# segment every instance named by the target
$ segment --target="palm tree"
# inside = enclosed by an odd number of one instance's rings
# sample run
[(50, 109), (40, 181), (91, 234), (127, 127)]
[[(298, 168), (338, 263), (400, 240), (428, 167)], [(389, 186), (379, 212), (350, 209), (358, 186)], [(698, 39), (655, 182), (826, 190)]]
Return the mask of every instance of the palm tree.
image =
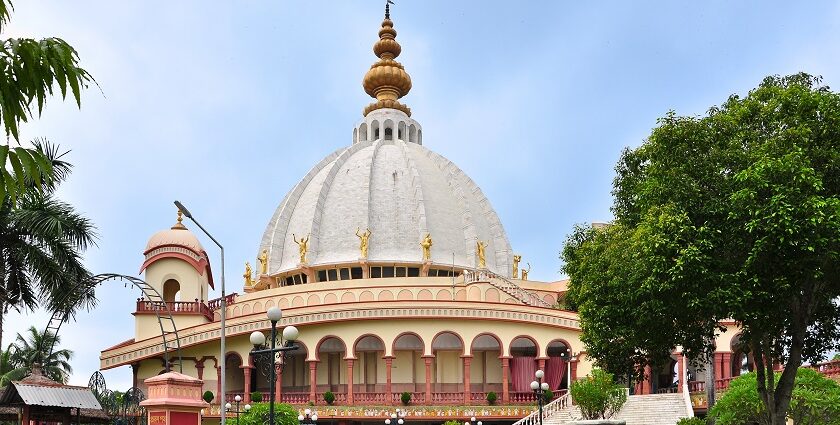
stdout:
[(15, 341), (10, 347), (10, 363), (16, 367), (5, 375), (9, 375), (9, 380), (17, 380), (28, 374), (34, 364), (40, 364), (45, 376), (51, 379), (65, 384), (73, 370), (69, 362), (73, 355), (72, 351), (65, 349), (54, 349), (50, 352), (45, 352), (50, 349), (43, 341), (55, 339), (55, 345), (58, 346), (60, 342), (60, 336), (52, 334), (48, 331), (41, 333), (32, 325), (26, 332), (26, 337), (18, 333)]
[(11, 308), (20, 311), (32, 310), (39, 306), (54, 310), (59, 309), (72, 312), (81, 307), (92, 307), (96, 302), (92, 289), (80, 295), (75, 289), (76, 283), (90, 275), (81, 260), (81, 253), (96, 241), (95, 231), (90, 221), (76, 212), (71, 205), (58, 200), (54, 196), (56, 186), (68, 176), (72, 166), (60, 158), (65, 154), (59, 152), (57, 146), (43, 140), (35, 140), (35, 148), (51, 161), (56, 179), (38, 188), (34, 180), (24, 181), (26, 189), (15, 204), (7, 194), (0, 202), (0, 348), (2, 344), (3, 317)]

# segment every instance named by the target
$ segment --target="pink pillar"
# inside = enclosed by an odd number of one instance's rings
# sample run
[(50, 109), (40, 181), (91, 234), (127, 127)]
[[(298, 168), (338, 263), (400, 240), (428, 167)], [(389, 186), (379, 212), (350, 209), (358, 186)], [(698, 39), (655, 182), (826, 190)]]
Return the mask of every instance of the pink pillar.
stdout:
[(282, 402), (282, 367), (276, 367), (275, 392), (275, 402)]
[(541, 358), (537, 358), (538, 371), (539, 370), (541, 370), (545, 372), (546, 364), (546, 358), (544, 357), (539, 357)]
[(642, 394), (651, 394), (651, 386), (652, 372), (650, 366), (645, 366), (644, 371), (644, 379), (642, 383)]
[(309, 360), (310, 382), (310, 392), (309, 397), (311, 402), (316, 403), (316, 394), (317, 372), (317, 360)]
[(470, 381), (471, 365), (472, 355), (467, 355), (463, 356), (462, 355), (463, 367), (464, 399), (464, 405), (470, 405), (471, 401), (471, 388)]
[(431, 394), (432, 393), (431, 388), (431, 367), (434, 356), (423, 356), (425, 363), (425, 377), (426, 389), (425, 402), (427, 405), (431, 404), (432, 399)]
[(386, 404), (393, 404), (392, 385), (392, 365), (394, 357), (391, 356), (384, 357), (386, 368)]
[(732, 378), (732, 352), (728, 352), (723, 354), (723, 369), (722, 378)]
[(510, 357), (505, 355), (502, 359), (502, 400), (504, 404), (510, 403), (509, 384), (509, 364)]
[(716, 380), (724, 378), (723, 371), (723, 353), (715, 352), (714, 355), (714, 371)]
[(681, 353), (676, 354), (677, 358), (677, 378), (679, 382), (678, 388), (678, 392), (682, 394), (684, 386), (688, 384), (685, 381), (687, 375), (685, 372), (684, 367), (685, 363), (683, 354)]
[(244, 392), (243, 397), (245, 405), (251, 403), (251, 376), (252, 366), (242, 366), (244, 377)]
[(346, 398), (348, 405), (353, 405), (353, 388), (354, 382), (353, 369), (354, 359), (350, 358), (345, 359), (347, 367), (347, 377), (346, 379), (347, 383)]
[[(222, 379), (221, 378), (221, 368), (222, 367), (218, 366), (216, 367), (217, 371), (217, 386), (216, 399), (221, 396), (222, 392), (221, 383)], [(218, 400), (221, 405), (224, 405), (226, 401), (222, 400)]]
[(577, 372), (578, 360), (576, 359), (572, 359), (571, 362), (571, 379), (570, 383), (573, 381), (577, 380)]
[(201, 380), (203, 380), (204, 367), (204, 360), (200, 360), (202, 361), (197, 361), (196, 360), (195, 365), (197, 372), (197, 378)]

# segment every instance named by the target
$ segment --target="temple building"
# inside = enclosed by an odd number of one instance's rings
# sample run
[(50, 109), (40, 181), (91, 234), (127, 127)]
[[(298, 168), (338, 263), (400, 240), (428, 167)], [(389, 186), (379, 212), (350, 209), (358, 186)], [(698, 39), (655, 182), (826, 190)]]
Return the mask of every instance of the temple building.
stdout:
[[(241, 285), (227, 285), (236, 291), (226, 297), (226, 353), (220, 354), (221, 299), (209, 298), (217, 271), (195, 233), (179, 218), (173, 226), (153, 235), (145, 247), (141, 269), (145, 281), (160, 293), (164, 303), (146, 299), (137, 300), (135, 333), (129, 340), (101, 351), (101, 369), (132, 367), (135, 387), (171, 366), (203, 381), (203, 389), (216, 395), (204, 416), (207, 424), (219, 420), (219, 406), (239, 395), (248, 403), (256, 391), (268, 398), (269, 380), (264, 361), (251, 355), (250, 333), (271, 329), (265, 310), (275, 306), (283, 309), (279, 327), (293, 325), (299, 329), (298, 349), (286, 354), (277, 380), (276, 400), (299, 406), (316, 405), (322, 423), (381, 423), (383, 412), (402, 406), (402, 393), (410, 394), (408, 421), (435, 423), (472, 416), (511, 423), (533, 411), (534, 394), (529, 385), (540, 368), (555, 397), (564, 395), (570, 381), (587, 375), (594, 365), (581, 342), (578, 314), (558, 307), (567, 281), (545, 282), (531, 280), (490, 202), (476, 183), (448, 159), (429, 149), (444, 141), (424, 140), (422, 127), (402, 98), (413, 88), (408, 72), (397, 60), (402, 51), (387, 11), (373, 48), (377, 59), (363, 77), (363, 88), (373, 99), (344, 143), (318, 163), (281, 199), (256, 248), (256, 260), (246, 266)], [(682, 390), (686, 374), (699, 381), (702, 373), (688, 368), (676, 352), (672, 363), (636, 389), (637, 394)], [(730, 323), (730, 331), (721, 336), (718, 379), (740, 373), (743, 357), (730, 348), (737, 329)], [(159, 316), (163, 310), (170, 312), (177, 330), (181, 358), (170, 352), (171, 365), (166, 364)], [(223, 362), (226, 400), (220, 400)], [(336, 399), (328, 406), (323, 395), (331, 391)], [(488, 403), (489, 393), (495, 393), (496, 403)]]

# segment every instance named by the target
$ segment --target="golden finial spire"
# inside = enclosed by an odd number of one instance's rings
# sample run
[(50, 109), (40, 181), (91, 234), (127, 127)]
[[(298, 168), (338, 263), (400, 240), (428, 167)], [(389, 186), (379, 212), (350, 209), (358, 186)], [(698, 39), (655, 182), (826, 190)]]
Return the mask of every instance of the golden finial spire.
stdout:
[(401, 52), (401, 47), (395, 39), (397, 34), (393, 27), (393, 23), (390, 19), (390, 6), (393, 2), (386, 0), (385, 18), (379, 31), (380, 38), (374, 45), (373, 50), (379, 59), (366, 74), (363, 80), (363, 86), (367, 94), (374, 97), (377, 101), (367, 106), (364, 110), (365, 116), (375, 109), (389, 108), (400, 110), (411, 116), (410, 108), (400, 103), (398, 99), (407, 94), (412, 87), (410, 77), (405, 71), (403, 65), (395, 60)]
[(176, 224), (171, 227), (171, 229), (176, 230), (186, 230), (187, 228), (183, 225), (182, 220), (183, 220), (182, 215), (182, 211), (179, 209), (177, 212), (177, 220)]

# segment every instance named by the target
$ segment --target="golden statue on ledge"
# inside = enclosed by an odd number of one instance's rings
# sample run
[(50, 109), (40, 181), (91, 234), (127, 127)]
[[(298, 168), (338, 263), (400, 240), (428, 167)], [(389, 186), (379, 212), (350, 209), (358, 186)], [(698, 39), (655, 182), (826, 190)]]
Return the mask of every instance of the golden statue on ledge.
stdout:
[(260, 267), (260, 275), (266, 275), (267, 273), (267, 262), (268, 258), (267, 251), (266, 249), (263, 249), (260, 255), (259, 254), (258, 260)]
[(512, 278), (514, 279), (518, 279), (519, 277), (519, 262), (520, 264), (522, 258), (521, 255), (518, 255), (514, 254), (513, 259)]
[(431, 253), (431, 248), (433, 244), (432, 237), (431, 239), (430, 233), (427, 233), (420, 243), (423, 251), (423, 261), (430, 261)]
[(478, 268), (486, 268), (486, 252), (485, 254), (486, 243), (482, 241), (477, 241), (476, 250), (479, 261)]
[(368, 255), (369, 239), (372, 233), (368, 227), (365, 232), (359, 233), (360, 230), (357, 226), (356, 235), (360, 240), (360, 248), (361, 257), (366, 259)]
[(528, 275), (531, 269), (530, 263), (526, 263), (528, 267), (528, 269), (527, 270), (523, 268), (522, 271), (522, 280), (528, 280)]
[(250, 263), (246, 261), (245, 266), (245, 271), (243, 275), (244, 281), (244, 285), (245, 287), (249, 287), (253, 286), (252, 269)]
[(293, 232), (293, 239), (296, 244), (298, 244), (299, 248), (300, 262), (302, 264), (306, 264), (306, 255), (308, 250), (309, 236), (303, 237), (298, 240)]

